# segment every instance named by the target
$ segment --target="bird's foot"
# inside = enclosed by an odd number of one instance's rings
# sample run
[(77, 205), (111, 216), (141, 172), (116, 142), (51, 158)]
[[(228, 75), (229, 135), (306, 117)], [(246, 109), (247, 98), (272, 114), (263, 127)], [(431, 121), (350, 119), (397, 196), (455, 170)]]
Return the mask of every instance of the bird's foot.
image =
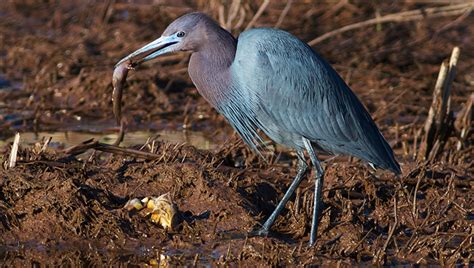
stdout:
[(249, 234), (249, 236), (253, 237), (254, 236), (259, 236), (264, 237), (268, 236), (269, 232), (269, 230), (263, 227), (257, 230), (251, 231)]

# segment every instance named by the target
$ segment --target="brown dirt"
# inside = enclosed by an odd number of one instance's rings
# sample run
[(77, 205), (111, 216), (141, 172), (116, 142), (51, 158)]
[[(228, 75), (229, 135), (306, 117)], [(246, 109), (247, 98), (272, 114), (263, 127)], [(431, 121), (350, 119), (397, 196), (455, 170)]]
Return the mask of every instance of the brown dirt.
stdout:
[[(317, 45), (315, 49), (333, 64), (366, 105), (395, 151), (403, 169), (400, 179), (388, 173), (372, 173), (361, 162), (341, 157), (325, 163), (324, 207), (316, 247), (307, 248), (311, 212), (312, 180), (304, 181), (267, 238), (245, 237), (247, 233), (264, 221), (286, 189), (295, 174), (294, 154), (284, 151), (265, 163), (244, 146), (221, 117), (200, 97), (186, 74), (186, 55), (164, 57), (157, 63), (143, 66), (129, 76), (124, 95), (124, 115), (129, 129), (188, 129), (226, 137), (227, 141), (216, 151), (201, 151), (189, 146), (157, 142), (154, 151), (163, 156), (154, 162), (98, 152), (73, 158), (52, 147), (42, 153), (37, 145), (21, 144), (17, 168), (0, 169), (0, 261), (11, 266), (38, 264), (67, 265), (142, 265), (161, 258), (165, 265), (202, 263), (235, 265), (372, 264), (397, 264), (410, 263), (450, 265), (459, 264), (474, 265), (472, 246), (474, 234), (474, 146), (471, 132), (459, 151), (456, 147), (459, 134), (455, 128), (440, 155), (432, 162), (419, 162), (415, 160), (420, 140), (420, 133), (431, 103), (432, 92), (440, 63), (448, 57), (453, 46), (461, 46), (461, 55), (452, 93), (452, 108), (455, 117), (459, 117), (474, 86), (474, 16), (462, 17), (447, 17), (411, 22), (384, 24), (357, 30), (337, 36)], [(114, 63), (128, 53), (157, 37), (168, 23), (181, 14), (194, 9), (204, 10), (217, 17), (216, 1), (197, 1), (193, 4), (179, 1), (157, 1), (162, 4), (129, 4), (117, 0), (108, 10), (105, 4), (93, 1), (66, 1), (58, 5), (56, 1), (28, 1), (0, 2), (0, 139), (8, 138), (15, 132), (35, 131), (84, 130), (91, 124), (113, 125), (111, 102), (111, 76)], [(323, 33), (347, 24), (372, 18), (376, 12), (385, 14), (434, 5), (408, 1), (395, 4), (353, 1), (339, 8), (333, 4), (320, 1), (316, 4), (295, 1), (281, 27), (308, 41)], [(169, 192), (185, 219), (177, 230), (167, 231), (136, 214), (127, 212), (122, 206), (131, 198), (160, 195)], [(284, 8), (285, 2), (275, 1), (257, 22), (257, 26), (273, 26)], [(259, 6), (245, 3), (248, 22)], [(0, 162), (6, 163), (11, 146), (3, 146)], [(20, 89), (9, 89), (4, 85), (21, 83)]]

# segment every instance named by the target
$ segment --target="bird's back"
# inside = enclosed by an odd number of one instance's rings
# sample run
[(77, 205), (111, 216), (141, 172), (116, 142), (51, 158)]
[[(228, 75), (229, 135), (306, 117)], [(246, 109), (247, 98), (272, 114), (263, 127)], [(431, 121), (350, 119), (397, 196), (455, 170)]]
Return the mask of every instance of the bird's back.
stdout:
[(392, 150), (383, 137), (363, 105), (332, 67), (318, 55), (307, 45), (287, 32), (274, 29), (260, 28), (246, 31), (239, 36), (236, 55), (232, 67), (234, 90), (237, 94), (235, 102), (239, 102), (239, 96), (246, 101), (247, 110), (251, 110), (254, 117), (252, 124), (261, 129), (271, 138), (278, 142), (296, 148), (302, 148), (301, 137), (307, 138), (323, 151), (334, 154), (347, 154), (363, 159), (378, 167), (391, 170), (396, 173), (401, 172)]

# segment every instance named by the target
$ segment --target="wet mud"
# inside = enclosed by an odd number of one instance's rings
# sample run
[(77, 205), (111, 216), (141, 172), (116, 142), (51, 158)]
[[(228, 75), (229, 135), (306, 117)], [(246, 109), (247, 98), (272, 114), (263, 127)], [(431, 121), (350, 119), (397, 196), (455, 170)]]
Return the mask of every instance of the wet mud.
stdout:
[[(129, 74), (123, 93), (122, 116), (129, 134), (122, 146), (157, 154), (157, 159), (147, 160), (94, 150), (73, 156), (63, 149), (91, 138), (112, 143), (117, 132), (112, 105), (112, 74), (115, 63), (124, 56), (152, 40), (176, 17), (192, 10), (202, 10), (218, 18), (220, 1), (143, 1), (133, 4), (123, 1), (8, 1), (0, 3), (0, 140), (0, 263), (7, 266), (45, 265), (96, 266), (124, 265), (159, 266), (190, 265), (271, 266), (359, 264), (393, 265), (400, 264), (473, 265), (474, 213), (474, 151), (472, 130), (462, 131), (472, 123), (466, 113), (474, 84), (474, 18), (472, 14), (375, 25), (337, 35), (314, 46), (337, 70), (364, 103), (394, 150), (404, 172), (400, 177), (381, 171), (374, 172), (364, 163), (348, 157), (322, 157), (326, 171), (321, 221), (316, 246), (308, 249), (313, 193), (313, 173), (308, 174), (267, 237), (254, 237), (250, 235), (270, 214), (296, 174), (296, 154), (270, 143), (266, 162), (248, 149), (221, 117), (200, 97), (186, 73), (187, 54), (165, 56), (153, 63), (145, 64)], [(293, 1), (286, 16), (280, 16), (288, 5), (283, 1), (273, 1), (254, 25), (272, 27), (276, 24), (306, 41), (348, 24), (373, 18), (377, 14), (388, 14), (436, 5), (411, 2), (369, 4), (365, 1), (319, 2)], [(430, 161), (421, 161), (418, 156), (422, 132), (429, 110), (439, 65), (448, 58), (454, 46), (460, 46), (461, 54), (452, 87), (451, 100), (454, 122), (440, 152)], [(123, 208), (129, 200), (167, 194), (177, 206), (180, 220), (176, 228), (165, 229), (139, 213)], [(230, 23), (234, 35), (243, 30), (262, 3), (243, 1), (243, 23)], [(15, 167), (7, 169), (15, 132), (22, 133)], [(57, 133), (78, 134), (74, 140), (61, 139)]]

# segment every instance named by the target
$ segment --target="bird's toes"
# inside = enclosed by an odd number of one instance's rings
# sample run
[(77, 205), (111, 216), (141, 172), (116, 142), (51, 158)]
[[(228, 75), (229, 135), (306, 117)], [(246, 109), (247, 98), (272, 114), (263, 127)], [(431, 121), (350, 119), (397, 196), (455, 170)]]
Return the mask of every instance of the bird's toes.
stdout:
[(269, 232), (269, 230), (265, 228), (261, 228), (250, 232), (249, 235), (252, 236), (261, 236), (265, 237), (268, 236)]

